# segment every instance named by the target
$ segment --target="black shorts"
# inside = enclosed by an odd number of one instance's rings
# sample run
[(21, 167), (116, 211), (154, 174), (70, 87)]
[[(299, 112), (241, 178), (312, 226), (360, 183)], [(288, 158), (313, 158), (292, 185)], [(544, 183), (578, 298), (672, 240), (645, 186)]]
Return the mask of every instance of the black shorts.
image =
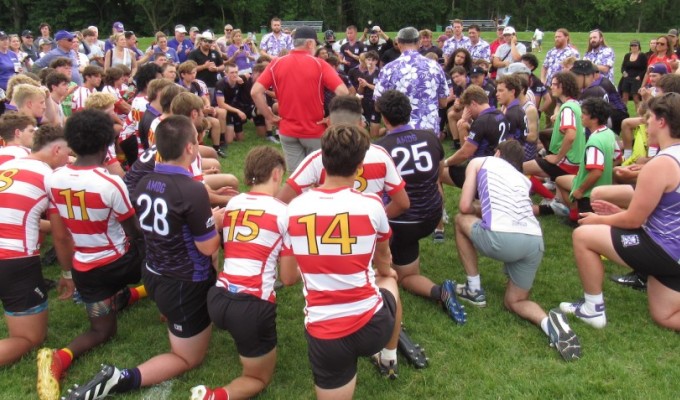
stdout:
[(630, 230), (611, 227), (611, 237), (614, 248), (623, 261), (636, 271), (652, 276), (664, 285), (673, 290), (680, 292), (680, 265), (674, 260), (641, 228)]
[(145, 267), (143, 273), (145, 287), (148, 293), (149, 298), (155, 302), (159, 310), (167, 319), (167, 327), (173, 335), (182, 338), (190, 338), (205, 330), (211, 323), (207, 308), (207, 292), (215, 283), (214, 273), (209, 280), (199, 282), (181, 281), (151, 272)]
[(402, 223), (390, 221), (390, 226), (393, 232), (391, 239), (390, 246), (394, 267), (407, 265), (415, 261), (419, 256), (419, 240), (431, 234), (438, 224), (441, 219), (441, 214), (438, 218), (414, 223)]
[(631, 77), (621, 78), (619, 85), (619, 94), (627, 93), (632, 96), (637, 95), (639, 90), (641, 87), (642, 80), (637, 80)]
[(323, 389), (333, 389), (341, 387), (350, 382), (357, 372), (357, 361), (359, 356), (371, 356), (383, 349), (391, 337), (395, 323), (396, 301), (393, 295), (388, 290), (380, 289), (384, 303), (382, 308), (373, 316), (369, 322), (356, 332), (343, 338), (326, 340), (314, 338), (305, 331), (306, 338), (308, 343), (308, 355), (312, 369), (315, 385)]
[(141, 278), (141, 271), (144, 260), (144, 253), (139, 251), (137, 243), (133, 241), (130, 244), (128, 252), (118, 259), (109, 264), (84, 272), (72, 270), (73, 281), (84, 303), (93, 303), (108, 299), (128, 285), (138, 283)]
[(0, 299), (6, 313), (21, 313), (47, 302), (47, 289), (43, 278), (41, 264), (39, 256), (0, 260)]
[(465, 181), (465, 172), (467, 167), (467, 163), (462, 165), (450, 166), (448, 167), (448, 171), (449, 175), (453, 182), (456, 187), (461, 188)]
[(551, 180), (554, 181), (557, 177), (565, 175), (569, 175), (570, 173), (564, 170), (557, 165), (551, 163), (547, 161), (541, 157), (536, 157), (535, 159), (538, 165), (544, 172), (550, 176)]
[(256, 297), (250, 294), (238, 293), (232, 293), (221, 287), (214, 286), (207, 292), (208, 312), (213, 323), (219, 328), (228, 331), (233, 337), (240, 356), (251, 358), (263, 356), (276, 347), (277, 343), (276, 320), (276, 304)]

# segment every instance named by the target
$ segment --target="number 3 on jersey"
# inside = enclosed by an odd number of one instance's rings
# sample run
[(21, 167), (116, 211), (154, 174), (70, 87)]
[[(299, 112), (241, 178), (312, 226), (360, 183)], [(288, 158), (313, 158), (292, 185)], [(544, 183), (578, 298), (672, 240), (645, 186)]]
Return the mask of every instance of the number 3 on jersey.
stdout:
[(1, 172), (0, 173), (0, 192), (2, 192), (6, 190), (10, 187), (11, 187), (14, 182), (13, 177), (18, 173), (18, 169), (8, 169), (10, 170), (5, 170)]
[[(328, 226), (324, 231), (320, 238), (319, 242), (322, 244), (333, 245), (331, 244), (340, 245), (340, 251), (343, 255), (352, 253), (352, 244), (357, 244), (357, 237), (351, 236), (349, 229), (349, 213), (343, 213), (333, 216)], [(308, 245), (308, 251), (310, 255), (318, 255), (319, 251), (317, 241), (317, 224), (319, 217), (315, 214), (310, 214), (298, 218), (297, 222), (306, 226), (306, 233)]]

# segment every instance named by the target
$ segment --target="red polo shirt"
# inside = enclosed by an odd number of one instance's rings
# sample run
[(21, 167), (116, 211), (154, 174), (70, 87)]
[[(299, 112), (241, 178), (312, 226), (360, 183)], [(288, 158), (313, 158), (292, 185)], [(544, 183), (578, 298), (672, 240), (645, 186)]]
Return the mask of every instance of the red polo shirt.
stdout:
[(279, 104), (279, 114), (281, 118), (279, 125), (280, 133), (286, 136), (301, 138), (320, 138), (325, 129), (325, 125), (318, 124), (324, 117), (324, 103), (323, 88), (333, 91), (343, 83), (334, 68), (324, 60), (314, 57), (306, 50), (293, 49), (289, 54), (272, 61), (258, 79), (258, 82), (266, 88), (273, 87)]

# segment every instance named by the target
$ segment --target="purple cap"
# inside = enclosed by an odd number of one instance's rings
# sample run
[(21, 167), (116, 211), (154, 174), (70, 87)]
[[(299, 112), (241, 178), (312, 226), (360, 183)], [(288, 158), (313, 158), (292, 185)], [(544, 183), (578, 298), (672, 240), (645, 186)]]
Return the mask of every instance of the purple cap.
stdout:
[(74, 36), (73, 34), (69, 32), (64, 30), (59, 30), (55, 35), (55, 41), (66, 40), (71, 40), (75, 37)]
[(113, 27), (113, 29), (120, 33), (120, 32), (124, 32), (124, 26), (122, 22), (116, 21), (118, 22), (114, 22)]
[(665, 64), (663, 63), (655, 63), (650, 67), (649, 72), (652, 73), (662, 74), (667, 74), (668, 70)]

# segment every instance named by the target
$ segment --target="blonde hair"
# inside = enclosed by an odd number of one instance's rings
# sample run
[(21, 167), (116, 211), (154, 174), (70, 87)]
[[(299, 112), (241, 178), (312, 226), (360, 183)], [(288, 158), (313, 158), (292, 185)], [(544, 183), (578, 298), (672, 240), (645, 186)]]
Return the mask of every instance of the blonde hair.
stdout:
[(97, 109), (103, 111), (107, 110), (110, 107), (116, 103), (116, 99), (113, 95), (109, 93), (100, 92), (96, 92), (89, 95), (85, 103), (85, 109)]
[(13, 94), (17, 86), (22, 84), (26, 84), (34, 86), (39, 87), (41, 86), (40, 82), (26, 75), (22, 74), (18, 74), (9, 79), (7, 86), (6, 95), (7, 100), (10, 101), (12, 100)]
[(40, 86), (36, 86), (31, 84), (20, 84), (14, 87), (12, 101), (16, 104), (17, 108), (22, 108), (28, 100), (38, 97), (45, 98), (46, 96), (45, 91)]

